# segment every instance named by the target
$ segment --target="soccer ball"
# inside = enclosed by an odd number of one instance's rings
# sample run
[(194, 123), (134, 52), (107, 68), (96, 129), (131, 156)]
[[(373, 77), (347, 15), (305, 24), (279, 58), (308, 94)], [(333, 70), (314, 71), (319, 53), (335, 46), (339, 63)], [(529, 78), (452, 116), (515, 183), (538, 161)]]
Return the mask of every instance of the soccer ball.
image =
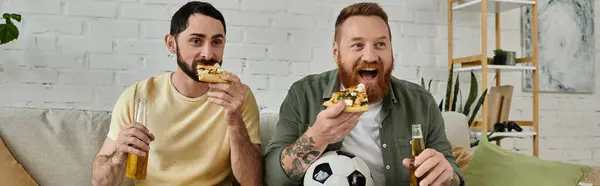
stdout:
[(349, 153), (341, 151), (331, 151), (325, 153), (313, 163), (311, 165), (308, 169), (304, 177), (304, 185), (307, 186), (373, 186), (374, 184), (370, 171), (366, 163), (361, 159)]

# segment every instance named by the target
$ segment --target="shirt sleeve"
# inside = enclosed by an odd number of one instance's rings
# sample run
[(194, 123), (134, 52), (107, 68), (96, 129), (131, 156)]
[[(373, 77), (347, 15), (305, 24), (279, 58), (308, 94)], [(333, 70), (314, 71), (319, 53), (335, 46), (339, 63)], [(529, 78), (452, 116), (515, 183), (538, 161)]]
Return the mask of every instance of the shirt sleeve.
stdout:
[(464, 186), (464, 180), (460, 168), (456, 162), (456, 158), (452, 154), (452, 148), (450, 143), (447, 139), (445, 131), (445, 126), (444, 121), (438, 106), (435, 102), (433, 97), (431, 95), (428, 104), (430, 125), (428, 132), (428, 136), (426, 144), (426, 148), (430, 148), (434, 149), (443, 154), (452, 167), (454, 171), (460, 178), (460, 183), (453, 183), (452, 186)]
[(134, 85), (126, 89), (119, 97), (113, 108), (109, 130), (107, 137), (115, 141), (116, 141), (119, 133), (123, 126), (133, 121), (134, 106), (134, 99), (136, 86)]
[(256, 144), (261, 144), (260, 136), (259, 123), (259, 111), (257, 103), (254, 95), (250, 88), (246, 86), (246, 96), (245, 101), (242, 112), (242, 117), (244, 122), (246, 126), (247, 131), (251, 141), (251, 143)]
[(300, 116), (297, 108), (298, 102), (292, 87), (289, 91), (280, 108), (279, 115), (279, 119), (274, 133), (271, 139), (271, 141), (266, 148), (265, 155), (265, 180), (268, 185), (289, 186), (287, 185), (301, 185), (302, 180), (298, 181), (292, 180), (283, 170), (280, 157), (283, 149), (286, 146), (294, 143), (299, 138), (299, 126), (301, 123)]

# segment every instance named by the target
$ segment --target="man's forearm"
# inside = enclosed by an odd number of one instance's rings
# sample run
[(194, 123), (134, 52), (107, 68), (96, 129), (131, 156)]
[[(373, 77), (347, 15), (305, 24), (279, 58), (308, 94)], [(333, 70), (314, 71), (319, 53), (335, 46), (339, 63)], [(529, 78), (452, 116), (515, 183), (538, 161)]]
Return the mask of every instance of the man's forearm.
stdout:
[(252, 144), (244, 123), (240, 120), (238, 125), (234, 125), (229, 127), (231, 151), (232, 168), (234, 175), (240, 184), (245, 185), (262, 185), (263, 176), (262, 159), (261, 151)]
[(296, 142), (284, 148), (280, 157), (282, 167), (286, 174), (293, 180), (297, 181), (302, 180), (306, 171), (310, 166), (322, 153), (327, 147), (327, 143), (322, 143), (315, 140), (313, 136), (309, 133), (310, 129), (299, 138), (298, 138)]
[(120, 185), (123, 179), (126, 163), (119, 163), (116, 156), (116, 152), (110, 155), (103, 155), (96, 157), (93, 162), (92, 169), (92, 185), (97, 186), (115, 186)]

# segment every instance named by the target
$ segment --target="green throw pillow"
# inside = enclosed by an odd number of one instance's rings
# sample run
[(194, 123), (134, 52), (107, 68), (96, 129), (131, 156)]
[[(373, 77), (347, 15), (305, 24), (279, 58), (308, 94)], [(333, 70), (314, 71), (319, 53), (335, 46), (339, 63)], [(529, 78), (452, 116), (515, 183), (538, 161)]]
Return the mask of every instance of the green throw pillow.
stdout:
[(555, 161), (550, 161), (538, 159), (537, 157), (511, 152), (488, 142), (484, 135), (477, 148), (473, 154), (472, 159), (464, 171), (465, 182), (467, 186), (562, 186), (577, 186), (583, 176), (591, 168), (586, 166), (571, 164)]

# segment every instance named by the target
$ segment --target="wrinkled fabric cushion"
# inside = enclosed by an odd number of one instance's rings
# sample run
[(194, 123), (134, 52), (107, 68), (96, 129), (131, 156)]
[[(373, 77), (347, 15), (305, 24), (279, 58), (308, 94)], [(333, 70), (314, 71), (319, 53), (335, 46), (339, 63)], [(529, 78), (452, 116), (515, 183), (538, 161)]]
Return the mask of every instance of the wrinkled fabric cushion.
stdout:
[(551, 161), (539, 159), (536, 157), (509, 151), (488, 142), (484, 135), (480, 141), (478, 147), (475, 151), (470, 162), (464, 172), (466, 185), (473, 185), (477, 186), (481, 185), (490, 186), (538, 186), (575, 186), (590, 169), (586, 166), (566, 163), (557, 161)]
[[(40, 109), (18, 108), (0, 107), (0, 136), (17, 161), (27, 170), (33, 179), (41, 185), (54, 186), (68, 186), (91, 185), (91, 164), (106, 138), (109, 127), (111, 112), (93, 111), (50, 109)], [(261, 139), (264, 148), (269, 141), (277, 124), (278, 113), (261, 113), (260, 123)], [(125, 179), (122, 185), (132, 185), (131, 180)]]
[(14, 156), (40, 185), (57, 186), (70, 186), (91, 185), (91, 164), (95, 156), (101, 147), (108, 131), (110, 112), (99, 112), (68, 110), (52, 110), (17, 108), (0, 108), (0, 135)]
[(457, 147), (470, 148), (470, 130), (468, 126), (468, 118), (463, 114), (456, 112), (442, 112), (442, 116), (444, 120), (445, 126), (445, 131), (447, 138), (453, 147)]
[(270, 141), (273, 134), (275, 130), (278, 120), (279, 116), (277, 113), (265, 112), (260, 114), (260, 126), (261, 142), (263, 150), (263, 152), (265, 148)]
[(21, 164), (16, 161), (7, 148), (0, 137), (0, 179), (3, 185), (18, 186), (36, 186), (38, 185), (27, 172), (22, 166)]

